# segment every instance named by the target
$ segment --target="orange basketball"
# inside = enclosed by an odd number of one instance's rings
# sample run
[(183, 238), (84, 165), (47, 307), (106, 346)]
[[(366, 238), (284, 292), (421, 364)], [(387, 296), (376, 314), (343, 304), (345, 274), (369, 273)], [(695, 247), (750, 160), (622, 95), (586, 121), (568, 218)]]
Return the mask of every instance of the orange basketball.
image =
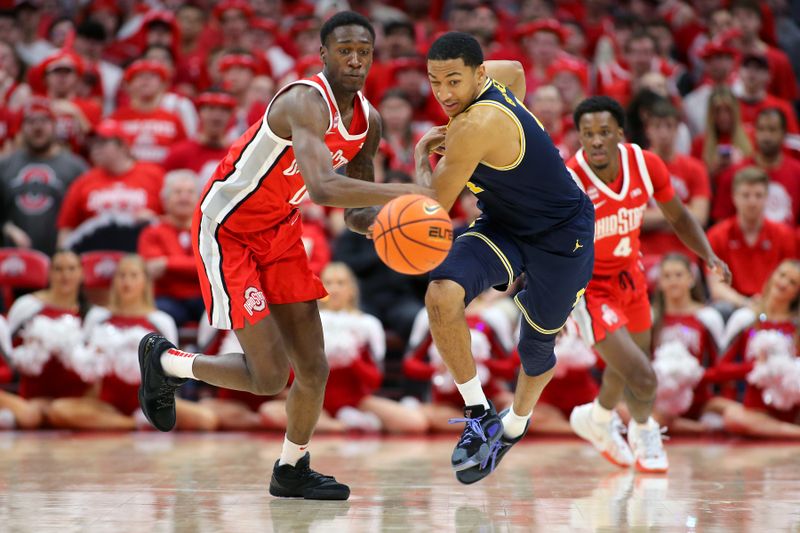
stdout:
[(395, 271), (406, 274), (420, 274), (428, 272), (440, 264), (446, 257), (452, 245), (453, 235), (452, 224), (448, 214), (434, 199), (421, 195), (404, 195), (393, 200), (385, 205), (377, 215), (372, 235), (377, 254), (383, 262)]

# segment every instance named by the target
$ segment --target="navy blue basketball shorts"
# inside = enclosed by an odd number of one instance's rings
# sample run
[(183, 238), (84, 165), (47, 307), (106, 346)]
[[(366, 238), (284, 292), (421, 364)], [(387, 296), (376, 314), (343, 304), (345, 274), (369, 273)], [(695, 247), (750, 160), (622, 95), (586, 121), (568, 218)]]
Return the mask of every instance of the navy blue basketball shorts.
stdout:
[(431, 272), (430, 280), (452, 280), (465, 289), (465, 305), (491, 286), (503, 291), (522, 273), (526, 273), (526, 287), (513, 298), (522, 314), (520, 337), (518, 348), (524, 372), (530, 376), (541, 375), (555, 365), (554, 345), (556, 336), (565, 323), (573, 308), (582, 296), (591, 278), (594, 259), (594, 214), (591, 208), (587, 216), (592, 220), (582, 220), (533, 239), (519, 239), (488, 221), (479, 219), (469, 229), (456, 239), (448, 256), (442, 264)]

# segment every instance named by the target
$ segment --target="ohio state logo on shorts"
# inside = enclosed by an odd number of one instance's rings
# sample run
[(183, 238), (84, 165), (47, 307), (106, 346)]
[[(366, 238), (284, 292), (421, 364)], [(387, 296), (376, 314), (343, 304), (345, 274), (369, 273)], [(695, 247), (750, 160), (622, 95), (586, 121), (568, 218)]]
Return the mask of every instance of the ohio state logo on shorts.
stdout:
[(619, 319), (617, 315), (607, 304), (603, 304), (601, 308), (602, 312), (602, 319), (607, 325), (611, 326), (617, 323)]
[(259, 312), (265, 310), (266, 302), (263, 292), (254, 287), (248, 287), (245, 291), (244, 295), (245, 297), (245, 301), (244, 308), (251, 317), (254, 312)]

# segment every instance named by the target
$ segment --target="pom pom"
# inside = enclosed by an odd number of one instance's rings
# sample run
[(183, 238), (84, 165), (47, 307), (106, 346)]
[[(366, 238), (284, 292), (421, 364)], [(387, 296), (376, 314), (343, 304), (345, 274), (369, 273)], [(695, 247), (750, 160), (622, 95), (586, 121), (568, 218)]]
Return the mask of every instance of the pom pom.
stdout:
[(773, 355), (793, 355), (795, 352), (792, 338), (788, 335), (776, 330), (767, 329), (757, 331), (747, 342), (746, 359), (764, 360)]
[(565, 328), (561, 334), (557, 337), (554, 350), (557, 358), (556, 362), (555, 377), (563, 377), (570, 369), (580, 369), (591, 368), (596, 362), (596, 356), (592, 348), (587, 345), (580, 336), (576, 328)]
[(104, 376), (112, 373), (124, 382), (133, 385), (140, 384), (140, 375), (138, 359), (138, 346), (142, 337), (152, 330), (137, 326), (126, 328), (119, 328), (107, 322), (94, 327), (84, 350), (80, 350), (75, 352), (70, 363), (72, 368), (86, 381), (94, 381)]
[(26, 375), (39, 375), (47, 362), (52, 356), (56, 356), (66, 364), (71, 358), (72, 351), (83, 344), (83, 336), (80, 318), (66, 314), (56, 318), (38, 315), (27, 323), (20, 333), (22, 344), (10, 352), (9, 357), (13, 365)]
[(338, 312), (324, 311), (320, 313), (323, 328), (325, 351), (330, 368), (345, 368), (353, 364), (361, 355), (361, 351), (368, 346), (369, 340), (364, 327), (363, 316), (345, 311)]
[(765, 359), (758, 361), (746, 378), (749, 383), (761, 389), (764, 403), (780, 410), (788, 410), (800, 403), (800, 359), (786, 353), (775, 353)]
[(658, 386), (655, 407), (659, 412), (672, 416), (678, 416), (686, 412), (691, 406), (693, 399), (693, 390), (703, 377), (704, 369), (683, 344), (677, 341), (671, 341), (661, 345), (656, 349), (653, 365), (654, 370), (657, 376)]

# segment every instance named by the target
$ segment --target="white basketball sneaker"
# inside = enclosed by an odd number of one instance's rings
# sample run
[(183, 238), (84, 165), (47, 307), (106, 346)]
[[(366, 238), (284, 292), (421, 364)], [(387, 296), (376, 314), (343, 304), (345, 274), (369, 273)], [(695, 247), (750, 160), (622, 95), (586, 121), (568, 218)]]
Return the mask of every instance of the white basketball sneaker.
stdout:
[(667, 455), (664, 449), (662, 439), (662, 430), (658, 423), (651, 417), (648, 420), (646, 428), (642, 428), (633, 420), (630, 421), (628, 429), (628, 441), (635, 457), (635, 467), (637, 471), (648, 473), (665, 473), (668, 468), (668, 462)]
[(616, 412), (612, 412), (612, 417), (608, 423), (600, 423), (595, 421), (592, 416), (594, 403), (589, 403), (574, 408), (570, 416), (570, 424), (573, 430), (577, 435), (593, 444), (603, 457), (613, 464), (622, 467), (629, 467), (634, 461), (631, 449), (621, 434), (625, 429), (623, 424)]

